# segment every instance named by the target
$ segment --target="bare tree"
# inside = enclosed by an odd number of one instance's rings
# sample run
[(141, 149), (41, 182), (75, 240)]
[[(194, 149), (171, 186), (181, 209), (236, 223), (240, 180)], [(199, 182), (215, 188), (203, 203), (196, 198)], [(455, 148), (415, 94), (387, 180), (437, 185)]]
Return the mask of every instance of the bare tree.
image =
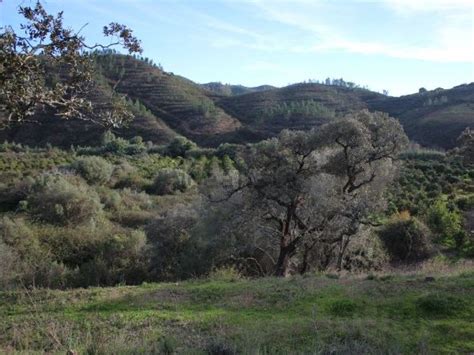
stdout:
[(21, 31), (17, 32), (10, 26), (0, 28), (0, 125), (7, 126), (12, 123), (25, 122), (41, 109), (53, 108), (57, 116), (67, 119), (74, 118), (94, 121), (109, 127), (118, 126), (132, 118), (131, 113), (127, 110), (122, 97), (116, 96), (112, 97), (109, 106), (93, 110), (91, 101), (86, 97), (93, 87), (94, 64), (90, 51), (121, 45), (131, 53), (141, 52), (140, 42), (132, 35), (132, 30), (125, 26), (117, 23), (111, 23), (103, 28), (103, 35), (116, 39), (109, 45), (87, 44), (80, 30), (76, 32), (63, 26), (63, 12), (59, 13), (55, 16), (48, 14), (39, 1), (32, 7), (19, 7), (19, 12), (24, 18), (26, 23), (21, 25)]

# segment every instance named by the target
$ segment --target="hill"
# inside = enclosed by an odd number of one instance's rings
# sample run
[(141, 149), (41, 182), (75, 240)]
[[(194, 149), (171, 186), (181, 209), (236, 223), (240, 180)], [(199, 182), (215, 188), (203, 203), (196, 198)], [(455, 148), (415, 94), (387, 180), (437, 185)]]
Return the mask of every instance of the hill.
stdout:
[(456, 139), (465, 128), (474, 126), (474, 83), (457, 86), (451, 89), (438, 89), (431, 91), (422, 91), (419, 93), (405, 96), (397, 97), (380, 98), (368, 101), (368, 105), (370, 109), (384, 111), (399, 119), (409, 137), (422, 145), (434, 147), (451, 148), (456, 144)]
[(275, 87), (268, 85), (263, 85), (255, 87), (248, 87), (241, 85), (223, 84), (219, 82), (209, 82), (211, 83), (200, 84), (201, 87), (214, 93), (221, 95), (229, 96), (238, 95), (255, 92), (267, 91), (268, 90), (275, 89)]
[[(30, 123), (15, 125), (5, 130), (0, 130), (0, 141), (8, 140), (33, 146), (44, 146), (47, 142), (54, 146), (67, 147), (71, 145), (95, 146), (100, 143), (100, 138), (104, 132), (104, 127), (91, 121), (67, 120), (55, 118), (53, 110), (46, 110), (33, 116)], [(155, 115), (138, 101), (127, 99), (126, 104), (136, 118), (127, 126), (113, 131), (126, 138), (131, 138), (135, 136), (140, 136), (146, 141), (150, 140), (158, 144), (165, 144), (170, 142), (177, 134), (160, 118)], [(114, 88), (100, 72), (95, 76), (95, 84), (88, 96), (95, 106), (106, 107), (110, 103)]]
[(275, 134), (284, 128), (295, 129), (306, 129), (324, 123), (337, 116), (355, 110), (366, 109), (387, 112), (392, 116), (399, 119), (410, 139), (424, 146), (449, 149), (455, 146), (457, 137), (466, 127), (474, 126), (474, 84), (463, 85), (450, 89), (438, 89), (400, 97), (388, 97), (365, 89), (340, 87), (332, 85), (312, 84), (297, 84), (282, 88), (236, 96), (216, 98), (216, 101), (224, 110), (240, 120), (246, 128), (251, 130), (261, 139)]
[[(383, 111), (400, 120), (410, 139), (425, 146), (449, 149), (455, 145), (456, 139), (465, 127), (474, 126), (474, 83), (455, 87), (451, 89), (437, 89), (400, 97), (389, 97), (366, 89), (310, 83), (295, 84), (280, 89), (265, 85), (253, 88), (219, 83), (197, 84), (183, 77), (166, 72), (147, 59), (108, 53), (96, 54), (98, 90), (93, 93), (93, 101), (99, 104), (106, 102), (114, 90), (126, 96), (137, 117), (129, 127), (115, 132), (128, 137), (138, 135), (157, 144), (165, 144), (177, 134), (183, 135), (203, 146), (215, 146), (225, 142), (242, 143), (253, 142), (273, 136), (283, 129), (309, 129), (352, 111), (363, 109)], [(25, 125), (0, 132), (0, 140), (12, 140), (33, 145), (49, 143), (64, 146), (72, 144), (93, 145), (102, 132), (101, 128), (90, 123), (76, 122), (61, 122), (50, 118), (53, 113), (44, 113), (39, 116), (40, 125)]]
[(145, 61), (122, 55), (97, 55), (97, 61), (103, 74), (116, 91), (127, 96), (133, 100), (138, 100), (155, 115), (162, 118), (164, 122), (179, 133), (199, 142), (201, 138), (211, 135), (219, 135), (233, 131), (240, 126), (240, 122), (215, 105), (213, 101), (200, 86), (185, 78), (163, 71), (159, 68)]
[(224, 354), (247, 353), (413, 353), (469, 353), (474, 351), (474, 328), (472, 322), (474, 302), (471, 296), (474, 285), (472, 272), (436, 275), (433, 282), (426, 282), (425, 273), (415, 274), (336, 278), (332, 275), (322, 276), (296, 277), (288, 279), (269, 278), (254, 280), (240, 280), (217, 273), (209, 280), (197, 280), (179, 283), (150, 284), (134, 287), (95, 288), (64, 291), (41, 289), (30, 291), (0, 292), (0, 351), (64, 353), (68, 351), (82, 353), (181, 353)]

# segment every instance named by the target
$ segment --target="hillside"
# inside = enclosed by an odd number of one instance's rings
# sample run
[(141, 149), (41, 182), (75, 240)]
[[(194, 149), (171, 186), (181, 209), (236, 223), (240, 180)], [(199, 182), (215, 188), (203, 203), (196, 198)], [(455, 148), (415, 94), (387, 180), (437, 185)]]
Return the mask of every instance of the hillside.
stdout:
[[(230, 97), (223, 97), (216, 100), (217, 104), (242, 122), (247, 130), (256, 137), (252, 140), (262, 139), (275, 135), (283, 129), (306, 129), (323, 124), (333, 119), (337, 116), (348, 112), (367, 108), (365, 100), (377, 98), (382, 95), (365, 90), (353, 90), (340, 87), (315, 84), (295, 84), (280, 89), (276, 89)], [(253, 138), (248, 132), (247, 137)]]
[(462, 85), (448, 90), (440, 89), (399, 97), (389, 97), (363, 89), (353, 89), (342, 87), (317, 84), (296, 84), (287, 87), (236, 96), (218, 98), (216, 101), (219, 106), (244, 123), (245, 127), (260, 135), (257, 137), (262, 138), (273, 135), (285, 128), (296, 129), (307, 129), (313, 126), (321, 124), (339, 115), (355, 110), (366, 109), (387, 112), (392, 116), (399, 119), (405, 129), (408, 136), (414, 141), (428, 147), (451, 148), (456, 145), (456, 139), (465, 127), (474, 126), (474, 84)]
[(465, 127), (474, 127), (474, 83), (465, 85), (461, 85), (448, 90), (438, 89), (400, 97), (393, 97), (371, 100), (367, 103), (370, 109), (384, 111), (399, 119), (409, 137), (413, 140), (423, 145), (435, 147), (450, 148), (456, 144), (456, 139)]
[(145, 61), (135, 59), (129, 56), (113, 55), (98, 55), (97, 60), (104, 75), (117, 92), (127, 95), (131, 100), (138, 100), (149, 109), (152, 113), (161, 118), (174, 130), (199, 142), (201, 138), (210, 135), (219, 135), (234, 131), (240, 126), (240, 122), (236, 120), (214, 104), (203, 89), (196, 84), (182, 77), (163, 71), (157, 67)]
[[(321, 84), (295, 84), (280, 89), (265, 85), (253, 88), (219, 83), (197, 84), (183, 77), (166, 72), (148, 60), (108, 53), (95, 55), (99, 70), (97, 77), (98, 87), (92, 98), (95, 103), (103, 104), (114, 90), (126, 96), (137, 117), (128, 127), (116, 132), (128, 138), (137, 135), (158, 144), (165, 144), (177, 134), (181, 134), (204, 146), (215, 146), (225, 142), (240, 143), (253, 142), (273, 136), (283, 129), (307, 129), (320, 125), (348, 112), (364, 109), (383, 111), (400, 120), (410, 139), (425, 146), (449, 149), (455, 145), (456, 139), (465, 127), (474, 126), (474, 83), (445, 90), (440, 89), (399, 97), (389, 97), (365, 89)], [(43, 113), (38, 118), (42, 125), (25, 125), (0, 132), (0, 140), (11, 140), (32, 145), (44, 145), (47, 141), (55, 145), (67, 146), (71, 144), (94, 145), (102, 132), (101, 128), (93, 124), (80, 122), (60, 122), (51, 118), (52, 113)]]
[(239, 95), (248, 93), (265, 91), (275, 89), (275, 87), (268, 85), (263, 85), (255, 87), (248, 87), (241, 85), (223, 84), (219, 82), (209, 82), (211, 83), (200, 84), (201, 87), (205, 89), (215, 93), (219, 95), (231, 96), (235, 95)]
[[(6, 130), (0, 130), (0, 141), (8, 140), (33, 146), (44, 146), (47, 142), (55, 146), (68, 147), (72, 145), (94, 146), (100, 143), (100, 138), (104, 132), (104, 128), (98, 124), (88, 121), (68, 120), (58, 119), (50, 109), (44, 112), (40, 112), (31, 118), (32, 122), (20, 125), (14, 125)], [(129, 109), (134, 115), (134, 120), (125, 127), (113, 131), (126, 138), (131, 138), (135, 136), (140, 136), (146, 141), (152, 141), (158, 144), (165, 144), (169, 142), (177, 135), (164, 121), (153, 114), (144, 106), (129, 99), (126, 103)], [(106, 107), (110, 103), (113, 89), (99, 72), (95, 79), (95, 86), (87, 97), (97, 106)]]
[(95, 288), (64, 291), (44, 290), (0, 292), (0, 351), (13, 352), (83, 353), (162, 354), (180, 353), (213, 354), (258, 353), (309, 353), (326, 354), (365, 353), (369, 354), (392, 353), (469, 353), (474, 351), (474, 328), (472, 323), (474, 278), (472, 272), (438, 275), (429, 283), (425, 277), (434, 275), (426, 272), (419, 274), (346, 277), (338, 279), (330, 275), (277, 279), (239, 280), (223, 275), (215, 275), (209, 280), (197, 280), (180, 283), (150, 284), (134, 287)]

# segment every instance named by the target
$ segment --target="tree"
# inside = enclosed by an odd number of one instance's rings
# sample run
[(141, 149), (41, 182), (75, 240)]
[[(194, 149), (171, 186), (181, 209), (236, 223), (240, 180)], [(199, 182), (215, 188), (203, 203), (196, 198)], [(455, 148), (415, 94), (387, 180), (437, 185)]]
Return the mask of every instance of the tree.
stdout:
[(359, 231), (361, 224), (368, 224), (368, 215), (380, 206), (382, 192), (394, 173), (394, 161), (407, 139), (398, 121), (382, 113), (372, 113), (362, 111), (307, 132), (283, 131), (278, 137), (251, 146), (243, 154), (240, 169), (240, 181), (219, 198), (211, 197), (215, 201), (224, 201), (234, 198), (243, 200), (241, 212), (256, 217), (261, 228), (257, 232), (272, 240), (265, 248), (276, 248), (274, 275), (285, 276), (290, 273), (296, 256), (299, 262), (300, 272), (308, 270), (304, 264), (315, 246), (322, 243), (341, 246), (339, 256), (341, 260), (350, 238)]
[(461, 134), (457, 139), (458, 147), (457, 153), (463, 158), (463, 163), (467, 166), (474, 165), (474, 131), (468, 126)]
[(112, 95), (109, 103), (93, 110), (92, 103), (87, 97), (87, 93), (91, 91), (94, 85), (94, 66), (91, 51), (108, 48), (120, 44), (131, 53), (141, 52), (140, 42), (132, 35), (132, 30), (123, 25), (113, 22), (103, 28), (103, 35), (117, 39), (112, 43), (105, 46), (100, 44), (88, 45), (80, 33), (64, 27), (62, 11), (55, 16), (48, 14), (39, 1), (32, 7), (19, 7), (19, 12), (27, 23), (20, 25), (24, 34), (18, 33), (10, 26), (0, 27), (0, 125), (7, 126), (12, 123), (25, 122), (41, 109), (54, 109), (56, 116), (67, 119), (76, 118), (98, 122), (108, 127), (119, 126), (133, 117), (127, 109), (123, 97)]

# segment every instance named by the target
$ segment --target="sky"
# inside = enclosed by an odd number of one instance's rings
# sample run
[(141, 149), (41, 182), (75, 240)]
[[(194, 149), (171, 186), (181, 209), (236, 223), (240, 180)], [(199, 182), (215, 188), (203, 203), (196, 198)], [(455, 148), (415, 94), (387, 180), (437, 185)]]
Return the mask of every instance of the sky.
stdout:
[[(166, 71), (181, 75), (199, 83), (216, 81), (251, 86), (267, 84), (279, 87), (310, 79), (343, 78), (377, 91), (388, 90), (390, 95), (397, 96), (417, 92), (419, 88), (434, 89), (438, 87), (448, 88), (465, 83), (474, 82), (474, 0), (68, 0), (41, 0), (47, 11), (53, 13), (64, 10), (65, 24), (75, 29), (85, 26), (81, 31), (90, 43), (109, 43), (101, 34), (102, 27), (112, 21), (129, 25), (143, 44), (143, 55), (162, 65)], [(0, 26), (10, 25), (16, 28), (22, 23), (17, 11), (17, 6), (34, 6), (34, 0), (0, 0)]]

